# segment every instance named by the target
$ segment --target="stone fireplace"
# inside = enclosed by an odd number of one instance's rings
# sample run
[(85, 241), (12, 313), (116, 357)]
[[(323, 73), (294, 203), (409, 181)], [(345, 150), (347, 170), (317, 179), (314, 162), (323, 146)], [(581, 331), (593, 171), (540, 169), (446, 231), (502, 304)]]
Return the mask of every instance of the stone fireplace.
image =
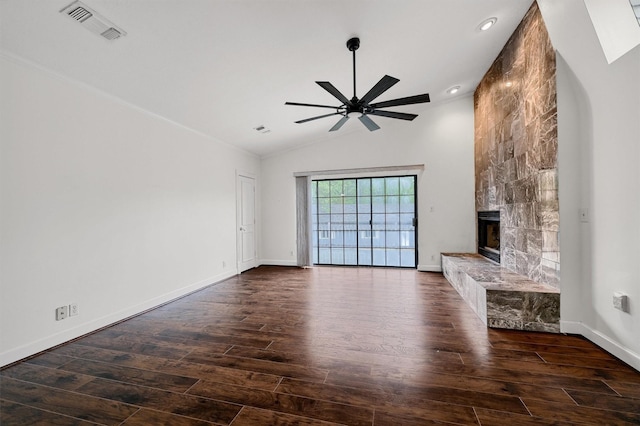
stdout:
[(478, 253), (483, 256), (497, 263), (500, 263), (500, 241), (501, 237), (500, 230), (500, 211), (484, 211), (482, 212), (478, 212), (478, 220), (477, 224), (478, 236)]
[(557, 169), (557, 144), (556, 69), (555, 53), (538, 7), (535, 2), (480, 83), (474, 95), (476, 203), (476, 212), (500, 211), (500, 265), (533, 281), (560, 287), (559, 230), (559, 209)]
[(557, 159), (556, 56), (537, 4), (535, 1), (516, 30), (483, 78), (474, 95), (476, 208), (478, 224), (478, 253), (441, 253), (444, 276), (488, 327), (551, 332), (560, 332), (560, 289), (559, 214)]

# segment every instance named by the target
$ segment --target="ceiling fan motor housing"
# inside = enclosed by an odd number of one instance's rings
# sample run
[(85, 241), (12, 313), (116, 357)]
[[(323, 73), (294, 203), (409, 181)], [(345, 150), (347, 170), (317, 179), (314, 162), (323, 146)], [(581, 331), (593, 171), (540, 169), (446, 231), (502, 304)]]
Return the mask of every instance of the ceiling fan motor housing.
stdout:
[(354, 38), (349, 39), (346, 44), (349, 50), (350, 51), (354, 51), (358, 49), (360, 45), (360, 40), (358, 37), (354, 37)]

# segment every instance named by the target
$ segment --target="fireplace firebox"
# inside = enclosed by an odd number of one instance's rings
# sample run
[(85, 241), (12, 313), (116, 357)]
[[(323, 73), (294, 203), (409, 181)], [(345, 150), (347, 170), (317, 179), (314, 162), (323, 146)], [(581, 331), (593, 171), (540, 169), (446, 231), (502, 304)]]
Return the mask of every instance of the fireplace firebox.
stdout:
[(500, 211), (483, 211), (478, 213), (478, 253), (500, 264)]

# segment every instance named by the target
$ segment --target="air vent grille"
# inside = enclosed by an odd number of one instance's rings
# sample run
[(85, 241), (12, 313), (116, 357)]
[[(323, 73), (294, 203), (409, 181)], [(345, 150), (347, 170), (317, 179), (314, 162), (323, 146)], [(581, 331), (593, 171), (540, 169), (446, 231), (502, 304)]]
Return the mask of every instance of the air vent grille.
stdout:
[(78, 21), (82, 23), (83, 22), (93, 16), (93, 14), (84, 8), (82, 7), (78, 7), (74, 9), (69, 13), (69, 16)]
[(112, 27), (100, 34), (104, 37), (109, 40), (113, 40), (120, 37), (122, 34), (116, 29)]
[(126, 35), (126, 32), (79, 1), (75, 1), (60, 11), (90, 31), (110, 41), (120, 38)]

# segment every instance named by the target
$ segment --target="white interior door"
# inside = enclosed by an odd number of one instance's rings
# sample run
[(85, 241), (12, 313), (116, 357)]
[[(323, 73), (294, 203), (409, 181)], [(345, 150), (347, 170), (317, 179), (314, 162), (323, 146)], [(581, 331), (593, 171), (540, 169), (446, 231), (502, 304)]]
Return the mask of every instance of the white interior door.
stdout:
[(251, 177), (238, 174), (237, 179), (237, 222), (238, 226), (237, 233), (237, 238), (238, 250), (237, 256), (238, 272), (240, 273), (256, 266), (256, 244), (255, 221), (255, 179)]

